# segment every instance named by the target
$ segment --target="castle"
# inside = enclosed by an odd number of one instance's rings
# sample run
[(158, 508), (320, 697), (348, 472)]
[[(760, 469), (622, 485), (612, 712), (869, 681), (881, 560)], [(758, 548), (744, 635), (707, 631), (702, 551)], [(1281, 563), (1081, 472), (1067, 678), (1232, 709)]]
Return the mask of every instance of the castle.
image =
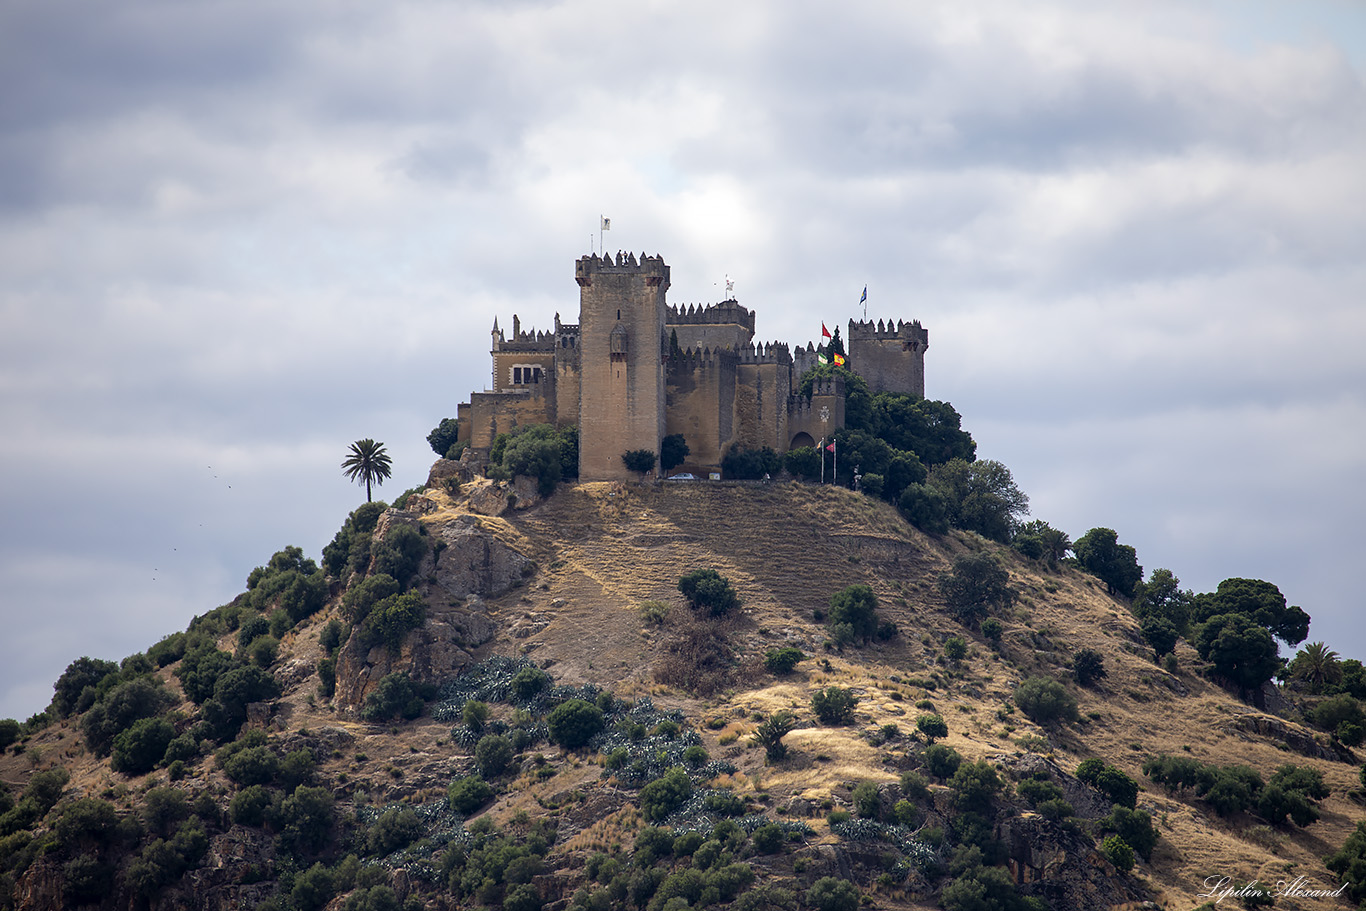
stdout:
[[(632, 479), (620, 456), (628, 450), (659, 451), (663, 436), (682, 433), (691, 452), (682, 469), (702, 475), (717, 470), (730, 449), (770, 447), (780, 453), (810, 445), (844, 425), (845, 391), (841, 378), (817, 383), (810, 398), (795, 393), (803, 374), (818, 364), (818, 351), (811, 343), (793, 350), (781, 342), (754, 344), (755, 315), (732, 299), (708, 306), (670, 306), (666, 301), (671, 271), (661, 257), (618, 253), (616, 257), (592, 255), (577, 259), (574, 275), (580, 289), (579, 323), (563, 324), (556, 313), (553, 331), (524, 331), (515, 314), (510, 337), (494, 321), (491, 346), (493, 390), (474, 393), (458, 410), (459, 440), (478, 450), (489, 450), (498, 434), (536, 423), (579, 427), (581, 480)], [(872, 391), (924, 395), (924, 357), (929, 335), (918, 321), (889, 323), (849, 320), (846, 365), (866, 380)]]

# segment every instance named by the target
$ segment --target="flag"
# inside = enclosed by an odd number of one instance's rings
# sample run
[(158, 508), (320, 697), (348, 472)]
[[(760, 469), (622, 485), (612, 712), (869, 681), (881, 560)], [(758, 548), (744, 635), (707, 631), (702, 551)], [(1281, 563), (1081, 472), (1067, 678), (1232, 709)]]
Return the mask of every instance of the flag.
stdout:
[(836, 451), (836, 443), (833, 442), (825, 447), (827, 451), (832, 453)]
[(825, 338), (830, 338), (832, 337), (830, 332), (822, 321), (822, 336)]
[(610, 224), (611, 220), (607, 217), (601, 217), (600, 224), (600, 230), (610, 230)]
[(867, 297), (867, 287), (865, 284), (860, 300), (860, 304), (866, 303)]
[(838, 353), (833, 354), (833, 361), (836, 366), (843, 366), (845, 363), (845, 358)]
[(818, 364), (822, 365), (826, 365), (830, 362), (824, 353), (818, 351), (817, 358)]

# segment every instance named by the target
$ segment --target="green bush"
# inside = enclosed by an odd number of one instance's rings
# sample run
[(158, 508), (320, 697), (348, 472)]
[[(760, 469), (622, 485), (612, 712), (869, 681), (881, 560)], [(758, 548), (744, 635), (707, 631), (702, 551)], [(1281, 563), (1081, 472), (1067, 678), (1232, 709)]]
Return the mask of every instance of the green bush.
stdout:
[(550, 675), (542, 669), (535, 667), (523, 667), (513, 677), (511, 683), (514, 694), (521, 699), (530, 699), (548, 687), (552, 681)]
[(782, 469), (783, 460), (774, 449), (766, 446), (756, 450), (734, 445), (723, 457), (721, 466), (723, 475), (726, 479), (757, 480), (777, 473)]
[(448, 798), (452, 808), (463, 815), (468, 816), (490, 801), (494, 795), (493, 789), (479, 776), (467, 776), (453, 782), (448, 790)]
[(371, 693), (367, 694), (360, 714), (362, 719), (371, 722), (381, 722), (398, 717), (412, 719), (420, 716), (425, 705), (425, 699), (406, 671), (387, 674), (379, 682)]
[(766, 823), (755, 830), (752, 836), (752, 840), (756, 851), (760, 854), (769, 855), (779, 853), (782, 849), (786, 840), (783, 829), (775, 823)]
[(1104, 663), (1103, 656), (1097, 651), (1089, 648), (1080, 650), (1073, 656), (1073, 675), (1079, 685), (1084, 686), (1089, 686), (1097, 680), (1108, 676)]
[(832, 596), (826, 622), (836, 642), (842, 644), (858, 641), (865, 643), (876, 635), (878, 626), (877, 609), (878, 601), (871, 588), (863, 583), (849, 586)]
[(967, 656), (967, 643), (961, 636), (954, 636), (947, 639), (944, 644), (944, 657), (951, 661), (961, 661)]
[(1007, 608), (1013, 603), (1014, 593), (1008, 584), (1008, 573), (992, 554), (982, 552), (962, 555), (955, 560), (952, 571), (939, 577), (938, 586), (946, 601), (950, 613), (961, 622), (969, 626), (976, 624), (994, 610)]
[(106, 845), (115, 837), (119, 821), (118, 813), (113, 804), (99, 798), (80, 798), (64, 806), (55, 823), (54, 829), (62, 846), (70, 853), (90, 850)]
[(861, 897), (856, 887), (845, 879), (827, 876), (819, 879), (811, 886), (806, 895), (806, 904), (817, 911), (857, 911), (860, 905)]
[(985, 814), (989, 811), (996, 795), (1003, 786), (994, 766), (984, 760), (974, 763), (962, 763), (955, 771), (950, 781), (950, 786), (954, 793), (955, 804), (963, 810)]
[(640, 792), (641, 811), (646, 819), (655, 822), (665, 819), (686, 801), (692, 794), (692, 784), (685, 771), (680, 767), (674, 767), (662, 776), (646, 785)]
[(799, 662), (808, 657), (800, 649), (793, 647), (784, 647), (777, 649), (773, 649), (766, 652), (764, 660), (765, 668), (770, 672), (780, 676), (791, 673)]
[(226, 776), (239, 786), (266, 785), (273, 783), (280, 772), (280, 760), (276, 753), (268, 746), (252, 746), (230, 753), (225, 760), (220, 754), (220, 762)]
[(1076, 701), (1061, 683), (1050, 678), (1035, 676), (1026, 679), (1014, 690), (1014, 702), (1032, 720), (1041, 725), (1050, 725), (1057, 722), (1072, 722), (1079, 718)]
[(1101, 847), (1102, 852), (1113, 865), (1122, 872), (1126, 872), (1132, 869), (1134, 865), (1134, 850), (1119, 835), (1109, 835), (1104, 840)]
[(925, 737), (928, 743), (932, 744), (937, 740), (948, 736), (948, 728), (944, 719), (939, 714), (926, 714), (918, 717), (916, 723), (917, 730)]
[(426, 618), (426, 604), (417, 592), (411, 591), (404, 594), (390, 596), (376, 602), (360, 628), (361, 644), (368, 648), (382, 643), (388, 646), (391, 652), (397, 652), (409, 632), (422, 626)]
[(1112, 803), (1131, 809), (1137, 805), (1138, 783), (1121, 770), (1093, 757), (1079, 764), (1076, 773), (1078, 779), (1096, 788), (1106, 795)]
[(439, 423), (428, 435), (426, 439), (434, 452), (440, 457), (445, 457), (450, 448), (456, 444), (458, 438), (459, 424), (457, 418), (443, 418)]
[(428, 550), (428, 541), (418, 528), (407, 524), (395, 524), (388, 529), (382, 541), (372, 542), (372, 572), (388, 574), (406, 589)]
[(1112, 832), (1134, 851), (1145, 860), (1149, 859), (1156, 845), (1158, 833), (1154, 827), (1149, 813), (1115, 804), (1110, 815), (1100, 822), (1102, 831)]
[(131, 726), (114, 737), (110, 764), (111, 770), (132, 776), (142, 775), (152, 771), (162, 759), (168, 746), (175, 736), (175, 729), (169, 722), (161, 718), (144, 718), (134, 722)]
[(547, 718), (548, 731), (552, 741), (568, 749), (576, 749), (583, 746), (604, 728), (603, 711), (593, 704), (577, 698), (568, 700), (553, 709)]
[(706, 610), (709, 615), (715, 617), (724, 615), (740, 605), (740, 599), (728, 580), (713, 569), (695, 570), (679, 579), (678, 588), (694, 610)]
[(947, 780), (955, 774), (962, 762), (961, 756), (955, 749), (943, 744), (933, 744), (926, 748), (922, 756), (927, 771), (936, 778), (942, 780)]
[(139, 720), (155, 716), (171, 704), (172, 699), (157, 678), (140, 677), (115, 685), (85, 713), (81, 725), (88, 747), (98, 756), (109, 755), (115, 738)]
[(488, 734), (481, 738), (476, 745), (475, 756), (476, 763), (482, 776), (486, 778), (494, 778), (501, 774), (513, 760), (514, 750), (508, 738), (497, 734)]
[(229, 803), (229, 818), (236, 824), (261, 828), (265, 823), (272, 803), (271, 793), (264, 785), (249, 785), (235, 794)]
[(629, 450), (621, 454), (622, 461), (627, 470), (643, 475), (654, 470), (658, 458), (654, 451), (645, 449), (638, 450)]
[(11, 745), (18, 740), (21, 727), (17, 720), (8, 718), (4, 719), (0, 719), (0, 753), (3, 753)]
[(858, 817), (877, 820), (881, 818), (881, 801), (876, 784), (870, 781), (864, 781), (854, 787), (851, 794), (851, 798), (854, 811)]
[(425, 828), (421, 819), (413, 809), (404, 807), (388, 809), (378, 817), (368, 830), (365, 837), (366, 853), (371, 855), (386, 856), (407, 847), (424, 835)]
[(850, 690), (836, 686), (831, 686), (815, 692), (812, 697), (812, 708), (821, 723), (827, 725), (844, 725), (850, 723), (853, 719), (854, 710), (859, 700)]

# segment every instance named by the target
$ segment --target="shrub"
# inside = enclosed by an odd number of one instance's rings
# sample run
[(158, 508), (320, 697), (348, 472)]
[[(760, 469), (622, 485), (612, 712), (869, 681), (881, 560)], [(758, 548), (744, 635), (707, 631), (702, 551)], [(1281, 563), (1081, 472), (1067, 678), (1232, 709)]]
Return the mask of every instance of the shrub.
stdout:
[(954, 636), (947, 639), (944, 644), (944, 657), (951, 661), (960, 661), (966, 657), (967, 653), (967, 643), (962, 637)]
[(994, 618), (989, 618), (982, 621), (980, 625), (980, 630), (982, 634), (994, 647), (998, 647), (1000, 643), (1004, 629), (1002, 623), (998, 620)]
[(556, 707), (548, 716), (547, 723), (549, 734), (552, 741), (568, 749), (576, 749), (584, 745), (594, 736), (604, 729), (603, 713), (597, 706), (582, 699), (570, 699)]
[(721, 464), (723, 475), (726, 479), (757, 480), (781, 471), (783, 459), (770, 447), (765, 446), (759, 449), (750, 449), (734, 445), (724, 456)]
[(277, 754), (266, 745), (248, 747), (232, 753), (221, 763), (223, 770), (227, 777), (240, 786), (265, 785), (273, 783), (280, 770), (280, 762)]
[(924, 777), (913, 771), (906, 771), (901, 775), (900, 786), (902, 793), (908, 798), (918, 800), (927, 799), (929, 795), (928, 784)]
[(1123, 771), (1094, 757), (1080, 762), (1076, 771), (1076, 777), (1104, 793), (1111, 802), (1131, 809), (1137, 805), (1138, 784)]
[(648, 600), (641, 602), (638, 609), (642, 620), (647, 623), (655, 625), (662, 624), (669, 612), (670, 607), (668, 603), (656, 600)]
[(784, 711), (780, 711), (775, 713), (756, 728), (755, 735), (756, 742), (763, 746), (768, 760), (776, 762), (785, 757), (788, 748), (782, 741), (783, 737), (795, 727), (795, 719), (791, 714)]
[(935, 714), (926, 714), (918, 717), (916, 723), (917, 730), (925, 737), (929, 744), (933, 744), (936, 739), (948, 736), (948, 727), (942, 716)]
[(646, 785), (640, 792), (641, 811), (646, 819), (655, 822), (665, 819), (683, 804), (692, 794), (692, 784), (685, 771), (680, 767), (674, 767), (662, 776)]
[(857, 911), (860, 905), (861, 897), (856, 887), (846, 880), (827, 876), (819, 879), (811, 886), (806, 895), (806, 904), (818, 911)]
[(923, 754), (926, 770), (935, 777), (941, 780), (949, 779), (956, 773), (962, 761), (960, 754), (952, 748), (943, 744), (934, 744), (927, 747)]
[(1109, 835), (1104, 840), (1101, 847), (1102, 852), (1113, 865), (1122, 872), (1126, 872), (1132, 869), (1134, 865), (1134, 851), (1119, 835)]
[(372, 542), (372, 572), (384, 573), (394, 578), (402, 586), (406, 588), (417, 570), (428, 549), (427, 539), (418, 528), (408, 524), (395, 524), (388, 529), (382, 541)]
[(376, 603), (362, 625), (360, 630), (361, 644), (368, 648), (382, 643), (387, 645), (391, 652), (397, 652), (409, 632), (422, 626), (426, 618), (426, 604), (417, 592), (411, 591), (404, 594), (389, 596)]
[(827, 621), (833, 637), (840, 644), (856, 641), (866, 642), (877, 634), (878, 622), (876, 610), (878, 601), (870, 586), (860, 584), (849, 586), (832, 596)]
[(870, 781), (860, 783), (853, 788), (851, 795), (854, 811), (859, 817), (877, 820), (881, 818), (881, 801), (876, 784)]
[(959, 556), (954, 562), (952, 571), (939, 577), (938, 586), (946, 601), (950, 614), (969, 627), (985, 618), (992, 610), (1008, 608), (1014, 601), (1014, 593), (1008, 585), (1009, 575), (993, 555), (983, 552)]
[(1060, 721), (1075, 721), (1078, 717), (1077, 705), (1075, 700), (1062, 684), (1050, 678), (1034, 676), (1027, 679), (1018, 686), (1014, 693), (1014, 701), (1030, 719), (1041, 725), (1048, 725)]
[(452, 808), (463, 815), (468, 816), (490, 801), (494, 795), (493, 789), (479, 776), (467, 776), (452, 783), (448, 790), (448, 799)]
[(786, 840), (783, 829), (775, 823), (766, 823), (755, 830), (752, 836), (752, 840), (756, 851), (761, 854), (770, 855), (781, 851)]
[(1158, 834), (1152, 823), (1150, 813), (1115, 804), (1110, 815), (1100, 822), (1102, 831), (1113, 832), (1145, 860), (1149, 859), (1156, 845)]
[(229, 817), (235, 824), (257, 827), (264, 825), (272, 800), (271, 792), (262, 785), (251, 785), (240, 790), (229, 802)]
[(457, 442), (459, 426), (458, 419), (454, 418), (443, 418), (435, 428), (428, 434), (426, 438), (433, 451), (440, 457), (445, 457), (447, 453)]
[(140, 677), (112, 687), (105, 695), (86, 712), (81, 725), (88, 746), (96, 755), (104, 756), (109, 754), (116, 736), (131, 727), (136, 721), (157, 715), (173, 701), (156, 678)]
[(513, 760), (514, 752), (512, 745), (507, 737), (496, 734), (487, 734), (478, 741), (475, 752), (475, 760), (482, 776), (486, 778), (494, 778), (501, 774)]
[(171, 835), (174, 828), (191, 814), (191, 809), (184, 793), (176, 788), (166, 787), (158, 787), (148, 790), (143, 798), (142, 817), (149, 830), (157, 836), (164, 837)]
[(17, 720), (8, 718), (4, 719), (0, 719), (0, 754), (18, 739), (20, 732), (20, 725)]
[(1089, 686), (1097, 680), (1108, 676), (1104, 663), (1103, 657), (1099, 652), (1092, 649), (1081, 649), (1073, 657), (1073, 675), (1079, 685), (1084, 686)]
[(710, 616), (716, 617), (724, 615), (740, 605), (740, 599), (728, 580), (713, 569), (704, 569), (694, 571), (680, 578), (678, 588), (695, 611), (705, 609)]
[(800, 649), (793, 647), (784, 647), (777, 649), (769, 650), (765, 655), (764, 662), (765, 668), (772, 673), (782, 676), (791, 673), (799, 662), (807, 657)]
[(169, 722), (161, 718), (145, 718), (137, 721), (116, 736), (113, 741), (110, 767), (114, 771), (132, 776), (147, 774), (162, 760), (168, 746), (175, 736), (175, 729)]
[(413, 682), (407, 672), (396, 672), (383, 676), (373, 691), (367, 695), (360, 714), (363, 720), (377, 722), (399, 717), (406, 719), (418, 718), (426, 704), (418, 688)]
[(552, 682), (549, 674), (540, 668), (532, 667), (523, 667), (513, 677), (511, 683), (514, 694), (521, 699), (529, 699), (546, 689)]
[(661, 468), (666, 472), (684, 463), (690, 453), (690, 449), (683, 434), (671, 434), (662, 438), (661, 442), (660, 461)]
[(996, 795), (1003, 786), (994, 766), (984, 760), (975, 763), (962, 763), (955, 771), (950, 781), (950, 786), (954, 792), (955, 803), (961, 809), (972, 812), (987, 813)]
[(654, 451), (645, 449), (624, 451), (621, 455), (622, 461), (627, 470), (643, 475), (654, 470), (657, 460), (657, 455)]
[(335, 803), (332, 794), (323, 788), (300, 786), (281, 803), (279, 817), (281, 824), (279, 835), (280, 844), (290, 853), (313, 855), (323, 848), (333, 831), (335, 823)]
[(836, 686), (831, 686), (815, 692), (812, 697), (812, 707), (820, 723), (828, 725), (844, 725), (852, 721), (854, 710), (859, 700), (850, 690)]
[(415, 811), (410, 808), (392, 808), (381, 814), (366, 833), (365, 841), (367, 854), (385, 856), (407, 847), (424, 835), (424, 826), (421, 819)]
[(113, 804), (97, 798), (82, 798), (65, 805), (57, 819), (54, 827), (61, 844), (70, 854), (106, 844), (115, 836), (119, 820), (117, 812)]

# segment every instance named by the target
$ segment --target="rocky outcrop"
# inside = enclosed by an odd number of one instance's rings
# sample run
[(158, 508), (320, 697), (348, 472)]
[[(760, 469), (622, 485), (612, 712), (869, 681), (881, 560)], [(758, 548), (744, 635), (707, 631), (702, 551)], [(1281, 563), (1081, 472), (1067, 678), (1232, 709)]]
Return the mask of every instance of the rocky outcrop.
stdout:
[(1340, 762), (1355, 763), (1356, 758), (1350, 749), (1337, 743), (1323, 743), (1311, 732), (1272, 716), (1251, 713), (1239, 715), (1226, 724), (1227, 732), (1246, 737), (1251, 735), (1284, 744), (1292, 750), (1306, 756)]
[(496, 597), (521, 584), (534, 570), (534, 563), (526, 556), (503, 543), (483, 528), (477, 516), (462, 515), (449, 522), (428, 528), (434, 542), (430, 576), (433, 597), (428, 599), (463, 600), (469, 596)]

